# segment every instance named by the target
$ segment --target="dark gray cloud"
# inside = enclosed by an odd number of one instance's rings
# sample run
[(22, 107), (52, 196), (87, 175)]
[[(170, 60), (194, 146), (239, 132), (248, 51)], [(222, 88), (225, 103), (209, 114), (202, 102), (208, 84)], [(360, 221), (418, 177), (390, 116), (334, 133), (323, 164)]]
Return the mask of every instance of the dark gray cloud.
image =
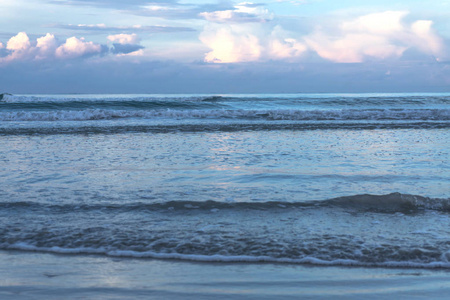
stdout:
[(4, 57), (10, 54), (11, 52), (5, 48), (6, 46), (5, 47), (0, 49), (0, 58), (3, 57)]
[(50, 24), (45, 27), (67, 29), (76, 31), (93, 32), (118, 33), (134, 33), (138, 32), (153, 33), (167, 33), (178, 32), (195, 31), (195, 29), (187, 27), (160, 26), (120, 26), (122, 27), (115, 26), (97, 25), (99, 24), (93, 25), (81, 24), (77, 25), (69, 24)]
[(112, 48), (111, 51), (114, 54), (126, 54), (134, 52), (144, 48), (143, 46), (135, 44), (124, 44), (114, 43)]

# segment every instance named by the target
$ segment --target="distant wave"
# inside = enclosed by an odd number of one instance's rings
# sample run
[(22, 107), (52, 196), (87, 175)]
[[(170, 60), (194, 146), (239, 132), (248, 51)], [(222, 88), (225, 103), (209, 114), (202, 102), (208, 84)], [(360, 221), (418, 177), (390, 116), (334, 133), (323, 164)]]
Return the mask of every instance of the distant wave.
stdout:
[(43, 104), (48, 103), (88, 103), (93, 104), (126, 102), (137, 103), (168, 103), (183, 102), (187, 103), (191, 102), (220, 104), (225, 102), (230, 103), (236, 102), (241, 103), (249, 102), (254, 103), (260, 102), (261, 103), (278, 101), (279, 102), (315, 105), (335, 106), (335, 105), (351, 107), (358, 106), (397, 106), (412, 105), (426, 107), (438, 105), (446, 105), (450, 104), (450, 94), (352, 94), (260, 94), (248, 95), (244, 94), (238, 95), (229, 94), (221, 95), (143, 95), (115, 95), (113, 94), (99, 95), (14, 95), (4, 93), (0, 103), (32, 104), (39, 103)]

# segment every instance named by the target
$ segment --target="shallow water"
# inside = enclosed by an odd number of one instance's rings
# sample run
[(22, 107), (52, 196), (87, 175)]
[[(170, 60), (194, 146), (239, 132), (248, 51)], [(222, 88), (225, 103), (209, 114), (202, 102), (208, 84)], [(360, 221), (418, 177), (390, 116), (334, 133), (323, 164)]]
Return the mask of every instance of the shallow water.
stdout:
[(80, 256), (53, 255), (40, 253), (8, 252), (0, 251), (0, 297), (5, 300), (14, 299), (109, 299), (279, 299), (384, 299), (388, 298), (403, 299), (447, 299), (450, 291), (449, 271), (445, 270), (362, 268), (293, 265), (285, 264), (254, 264), (232, 263), (228, 264), (196, 263), (177, 261), (118, 258), (111, 258), (93, 255)]

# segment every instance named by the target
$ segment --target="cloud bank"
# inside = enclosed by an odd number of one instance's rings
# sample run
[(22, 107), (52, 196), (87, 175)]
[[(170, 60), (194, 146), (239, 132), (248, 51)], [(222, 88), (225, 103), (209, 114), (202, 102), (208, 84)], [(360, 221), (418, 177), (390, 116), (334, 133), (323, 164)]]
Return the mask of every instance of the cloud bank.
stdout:
[(100, 54), (104, 51), (102, 45), (87, 41), (83, 38), (71, 37), (66, 39), (65, 43), (60, 43), (53, 34), (47, 33), (44, 37), (37, 38), (35, 42), (30, 41), (28, 35), (24, 32), (20, 32), (15, 36), (11, 37), (7, 43), (5, 55), (0, 58), (0, 64), (16, 61), (33, 60), (58, 59), (72, 59)]
[(68, 37), (65, 42), (61, 42), (52, 34), (48, 33), (44, 36), (37, 38), (36, 41), (31, 41), (26, 32), (19, 32), (17, 35), (10, 38), (5, 47), (2, 42), (0, 45), (0, 66), (6, 64), (19, 61), (32, 61), (55, 60), (64, 61), (101, 55), (112, 54), (119, 56), (130, 55), (134, 56), (141, 55), (144, 47), (139, 45), (140, 39), (136, 34), (122, 34), (110, 35), (106, 38), (112, 43), (112, 47), (102, 44), (95, 43), (91, 41), (87, 41), (82, 37)]
[(212, 63), (231, 63), (274, 60), (294, 60), (307, 54), (314, 54), (325, 60), (337, 63), (359, 63), (369, 60), (381, 60), (401, 57), (407, 50), (412, 49), (426, 55), (434, 56), (437, 61), (445, 54), (443, 39), (433, 30), (433, 22), (429, 20), (406, 21), (405, 17), (410, 13), (405, 11), (388, 11), (364, 15), (353, 19), (334, 22), (328, 26), (318, 26), (309, 34), (300, 36), (295, 30), (284, 30), (267, 10), (257, 6), (241, 5), (235, 6), (234, 10), (220, 11), (201, 14), (208, 22), (199, 37), (201, 42), (211, 49), (205, 56), (205, 61)]
[(219, 11), (201, 14), (209, 23), (200, 35), (200, 41), (212, 50), (205, 55), (205, 61), (215, 63), (230, 63), (272, 60), (283, 59), (291, 59), (301, 56), (306, 50), (306, 45), (300, 41), (294, 38), (292, 34), (286, 31), (280, 26), (273, 22), (273, 15), (266, 9), (260, 6), (247, 3), (243, 3), (235, 6), (233, 10)]
[(362, 62), (370, 58), (377, 59), (396, 58), (401, 57), (406, 50), (411, 49), (415, 49), (425, 54), (433, 55), (437, 58), (443, 54), (443, 40), (434, 31), (432, 27), (432, 21), (426, 20), (418, 20), (411, 23), (405, 22), (404, 19), (408, 12), (400, 11), (386, 11), (386, 12), (370, 14), (359, 17), (353, 20), (342, 22), (337, 26), (335, 32), (328, 32), (322, 29), (318, 29), (310, 35), (304, 37), (304, 41), (312, 51), (314, 51), (321, 57), (334, 62), (345, 63), (355, 63)]

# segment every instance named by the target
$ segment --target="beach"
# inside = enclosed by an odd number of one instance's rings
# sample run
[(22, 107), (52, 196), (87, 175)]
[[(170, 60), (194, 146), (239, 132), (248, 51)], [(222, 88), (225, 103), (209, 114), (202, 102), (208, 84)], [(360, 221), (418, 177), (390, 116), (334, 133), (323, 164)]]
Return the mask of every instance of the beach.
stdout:
[(38, 253), (1, 251), (0, 259), (0, 299), (173, 299), (363, 299), (447, 299), (450, 289), (450, 274), (448, 270), (428, 270), (424, 269), (337, 267), (278, 264), (204, 263), (169, 260), (111, 258), (93, 255), (78, 256)]

